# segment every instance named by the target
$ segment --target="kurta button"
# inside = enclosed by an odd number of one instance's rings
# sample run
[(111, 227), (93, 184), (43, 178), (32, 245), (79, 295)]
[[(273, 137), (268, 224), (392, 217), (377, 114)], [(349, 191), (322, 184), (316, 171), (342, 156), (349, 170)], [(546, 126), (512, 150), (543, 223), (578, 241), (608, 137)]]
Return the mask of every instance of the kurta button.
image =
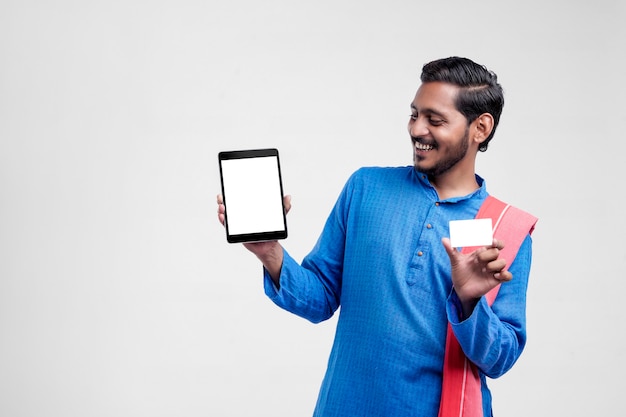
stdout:
[(423, 252), (422, 251), (418, 251), (417, 255), (421, 257), (422, 255), (423, 257)]
[(432, 229), (432, 225), (431, 224), (427, 224), (426, 228), (427, 226), (427, 229)]
[(439, 206), (439, 202), (435, 202), (435, 205), (438, 206)]

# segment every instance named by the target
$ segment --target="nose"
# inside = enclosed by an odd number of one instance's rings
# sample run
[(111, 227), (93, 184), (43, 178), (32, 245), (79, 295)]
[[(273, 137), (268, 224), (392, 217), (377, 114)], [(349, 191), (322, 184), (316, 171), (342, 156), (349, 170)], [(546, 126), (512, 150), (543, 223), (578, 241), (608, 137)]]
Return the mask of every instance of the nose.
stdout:
[(422, 137), (428, 135), (429, 132), (427, 128), (427, 124), (425, 123), (424, 118), (418, 116), (416, 119), (410, 118), (408, 126), (408, 130), (411, 137)]

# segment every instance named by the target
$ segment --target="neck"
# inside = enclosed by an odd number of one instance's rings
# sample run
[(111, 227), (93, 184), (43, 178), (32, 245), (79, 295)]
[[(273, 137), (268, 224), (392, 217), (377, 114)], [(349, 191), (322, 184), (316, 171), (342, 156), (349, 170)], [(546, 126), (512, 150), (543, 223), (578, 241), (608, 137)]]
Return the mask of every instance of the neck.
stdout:
[(440, 199), (443, 200), (456, 197), (461, 197), (469, 194), (480, 188), (480, 186), (477, 181), (473, 170), (470, 172), (463, 173), (457, 172), (448, 172), (438, 176), (429, 178), (431, 183), (437, 192)]

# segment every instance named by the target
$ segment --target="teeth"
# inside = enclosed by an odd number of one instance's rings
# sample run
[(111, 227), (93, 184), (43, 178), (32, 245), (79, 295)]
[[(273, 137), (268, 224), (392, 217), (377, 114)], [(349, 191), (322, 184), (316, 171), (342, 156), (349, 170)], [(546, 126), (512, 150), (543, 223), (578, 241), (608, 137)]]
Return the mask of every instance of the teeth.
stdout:
[(434, 148), (432, 145), (428, 145), (422, 144), (418, 142), (415, 142), (415, 145), (416, 149), (425, 151), (430, 150)]

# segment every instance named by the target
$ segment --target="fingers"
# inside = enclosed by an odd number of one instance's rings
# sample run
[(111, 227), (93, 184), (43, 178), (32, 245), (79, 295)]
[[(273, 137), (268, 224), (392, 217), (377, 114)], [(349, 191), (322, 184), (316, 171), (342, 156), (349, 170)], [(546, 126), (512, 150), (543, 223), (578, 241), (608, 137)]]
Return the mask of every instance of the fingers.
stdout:
[(500, 250), (504, 248), (504, 242), (500, 240), (494, 238), (493, 240), (492, 247)]
[(216, 199), (218, 207), (217, 208), (218, 220), (223, 226), (225, 222), (225, 207), (223, 203), (223, 196), (220, 194), (218, 194)]
[(500, 251), (505, 246), (503, 241), (495, 239), (494, 238), (491, 246), (486, 246), (477, 250), (476, 252), (478, 261), (483, 262), (489, 262), (494, 260), (498, 258)]
[(500, 271), (502, 272), (497, 272), (493, 274), (494, 278), (499, 281), (504, 282), (511, 281), (513, 277), (513, 275), (508, 271)]
[(506, 269), (507, 263), (506, 259), (499, 258), (500, 250), (504, 248), (504, 242), (500, 240), (494, 239), (492, 245), (476, 250), (476, 262), (484, 265), (482, 269), (483, 273), (491, 275), (496, 279), (503, 282), (512, 280), (512, 274)]
[(285, 209), (285, 213), (287, 213), (290, 211), (291, 207), (291, 195), (285, 195), (283, 198), (283, 202)]
[(491, 260), (485, 261), (483, 269), (483, 273), (493, 276), (496, 280), (502, 281), (500, 282), (510, 281), (513, 277), (511, 273), (506, 269), (507, 263), (505, 259), (497, 258), (497, 253), (495, 259)]
[(504, 258), (499, 258), (499, 249), (495, 248), (486, 249), (481, 252), (477, 253), (476, 262), (483, 265), (482, 269), (484, 273), (493, 274), (496, 279), (501, 280), (510, 280), (513, 276), (506, 270), (507, 262)]

